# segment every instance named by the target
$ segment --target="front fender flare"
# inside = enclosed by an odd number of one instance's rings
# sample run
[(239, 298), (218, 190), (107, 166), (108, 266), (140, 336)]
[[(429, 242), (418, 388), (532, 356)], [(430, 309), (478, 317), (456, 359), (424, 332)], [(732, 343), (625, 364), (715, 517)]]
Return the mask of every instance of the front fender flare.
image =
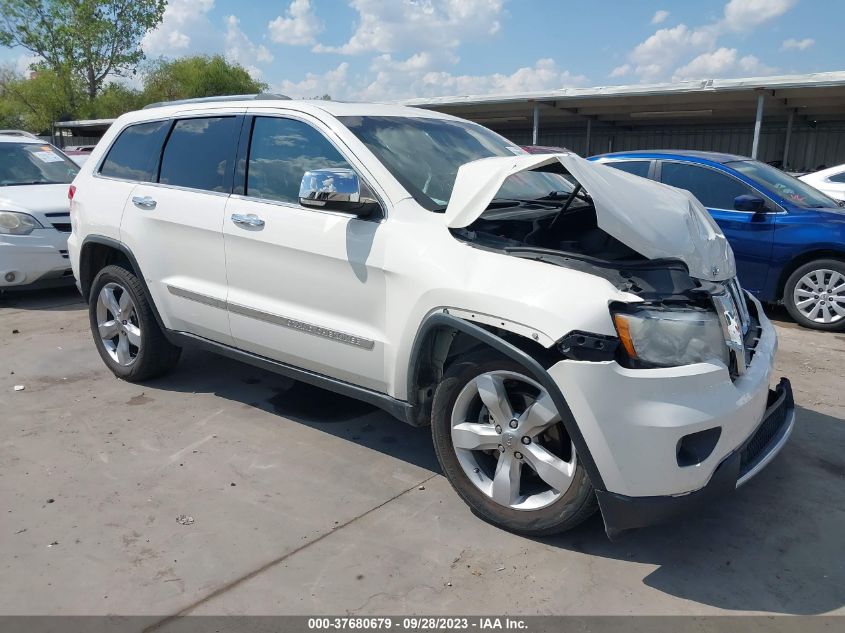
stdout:
[(580, 460), (586, 471), (595, 490), (605, 490), (601, 475), (569, 406), (559, 387), (539, 362), (522, 350), (485, 329), (475, 324), (447, 313), (439, 312), (428, 316), (420, 327), (413, 344), (408, 375), (408, 395), (414, 394), (417, 379), (418, 363), (423, 343), (430, 332), (437, 328), (447, 328), (457, 330), (474, 338), (524, 367), (528, 374), (548, 391), (560, 413), (563, 424), (573, 443)]

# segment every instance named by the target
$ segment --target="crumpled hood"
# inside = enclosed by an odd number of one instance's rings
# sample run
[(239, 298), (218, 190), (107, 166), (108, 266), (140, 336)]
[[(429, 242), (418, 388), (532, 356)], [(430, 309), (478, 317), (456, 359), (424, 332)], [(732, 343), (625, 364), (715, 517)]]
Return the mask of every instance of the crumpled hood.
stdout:
[(459, 169), (445, 215), (449, 228), (461, 228), (470, 225), (485, 211), (508, 176), (559, 162), (574, 176), (592, 198), (596, 211), (598, 226), (607, 233), (649, 259), (669, 258), (684, 261), (692, 277), (710, 281), (721, 281), (734, 277), (736, 273), (733, 253), (721, 230), (698, 200), (688, 192), (629, 174), (605, 165), (588, 161), (570, 153), (539, 155), (522, 155), (486, 158), (464, 164)]

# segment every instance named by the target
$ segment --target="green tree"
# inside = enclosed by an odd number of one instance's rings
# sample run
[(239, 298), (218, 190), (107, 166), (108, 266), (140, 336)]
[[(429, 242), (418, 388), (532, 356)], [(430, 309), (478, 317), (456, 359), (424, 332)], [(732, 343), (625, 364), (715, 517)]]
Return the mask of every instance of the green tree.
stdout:
[(235, 63), (228, 63), (221, 54), (214, 56), (191, 56), (172, 60), (160, 59), (150, 62), (143, 74), (144, 98), (147, 103), (189, 98), (259, 93), (267, 90), (267, 85), (252, 78), (245, 68)]
[(142, 37), (161, 22), (167, 0), (0, 0), (0, 45), (21, 47), (41, 57), (40, 67), (52, 70), (62, 81), (62, 86), (69, 99), (75, 99), (74, 81), (81, 80), (89, 103), (93, 102), (109, 76), (131, 73), (144, 57), (140, 44)]
[[(7, 70), (0, 74), (0, 112), (5, 126), (21, 128), (38, 133), (49, 133), (54, 122), (60, 120), (74, 118), (76, 114), (72, 100), (67, 94), (68, 87), (64, 78), (50, 70), (38, 71), (27, 79)], [(83, 90), (78, 82), (72, 82), (69, 87), (79, 96)]]
[(89, 109), (84, 114), (85, 118), (115, 118), (129, 111), (140, 109), (146, 102), (141, 91), (132, 88), (112, 81), (102, 89)]

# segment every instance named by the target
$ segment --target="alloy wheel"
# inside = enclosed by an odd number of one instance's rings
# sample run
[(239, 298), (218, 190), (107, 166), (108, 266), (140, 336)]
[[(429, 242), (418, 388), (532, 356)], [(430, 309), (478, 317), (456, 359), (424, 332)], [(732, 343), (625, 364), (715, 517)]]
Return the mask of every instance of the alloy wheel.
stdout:
[(808, 319), (814, 322), (827, 324), (839, 322), (845, 317), (845, 276), (835, 270), (825, 269), (817, 269), (809, 272), (800, 278), (793, 292), (793, 301), (796, 308)]
[(516, 510), (537, 510), (551, 505), (569, 489), (575, 475), (577, 460), (574, 446), (563, 428), (560, 416), (548, 392), (536, 382), (518, 373), (501, 370), (481, 374), (467, 384), (458, 395), (451, 415), (451, 439), (459, 462), (468, 479), (484, 494), (498, 504)]
[(132, 365), (137, 358), (142, 346), (142, 334), (139, 323), (136, 307), (128, 291), (117, 283), (107, 283), (101, 290), (97, 298), (96, 315), (99, 336), (105, 349), (113, 361), (124, 367)]

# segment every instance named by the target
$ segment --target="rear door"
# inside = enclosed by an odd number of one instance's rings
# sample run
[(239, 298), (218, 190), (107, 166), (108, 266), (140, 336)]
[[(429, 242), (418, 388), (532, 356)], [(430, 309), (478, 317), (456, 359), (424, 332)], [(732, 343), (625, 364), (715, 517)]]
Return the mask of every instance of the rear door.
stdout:
[(321, 374), (384, 392), (386, 371), (384, 365), (386, 284), (383, 266), (387, 221), (363, 219), (344, 213), (300, 206), (298, 191), (305, 170), (344, 167), (362, 173), (351, 154), (343, 154), (316, 120), (286, 116), (257, 116), (245, 124), (241, 150), (244, 173), (237, 176), (235, 193), (227, 204), (224, 231), (229, 289), (228, 305), (233, 338), (239, 348)]
[(225, 304), (227, 287), (222, 229), (225, 206), (231, 190), (237, 139), (242, 119), (236, 112), (212, 115), (179, 117), (172, 121), (152, 182), (137, 184), (126, 204), (121, 229), (122, 239), (136, 256), (156, 305), (168, 328), (187, 332), (228, 344), (232, 342)]
[[(679, 161), (663, 160), (659, 166), (659, 180), (666, 184), (690, 191), (708, 210), (719, 225), (730, 243), (736, 259), (738, 279), (743, 287), (754, 293), (760, 293), (764, 288), (771, 260), (775, 221), (779, 209), (762, 194), (734, 176), (713, 167)], [(766, 212), (758, 213), (734, 210), (734, 199), (741, 195), (748, 195), (765, 199), (770, 207)]]

